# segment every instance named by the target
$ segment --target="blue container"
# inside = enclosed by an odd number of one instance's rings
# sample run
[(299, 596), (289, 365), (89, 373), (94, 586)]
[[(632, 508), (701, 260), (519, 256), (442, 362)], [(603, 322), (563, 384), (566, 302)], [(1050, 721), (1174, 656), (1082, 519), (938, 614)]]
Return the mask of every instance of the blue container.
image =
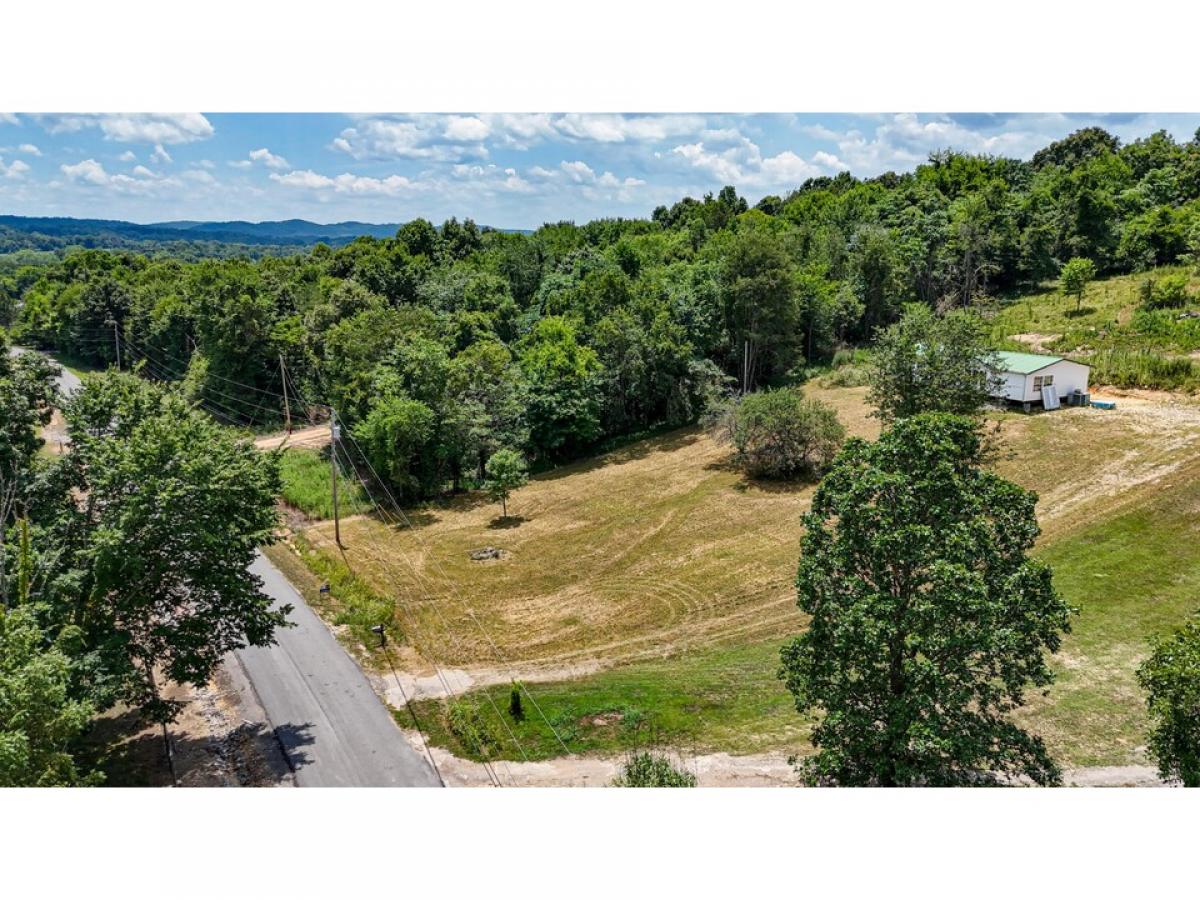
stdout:
[(1091, 400), (1091, 406), (1093, 407), (1106, 410), (1112, 410), (1116, 408), (1116, 403), (1113, 401), (1109, 401)]

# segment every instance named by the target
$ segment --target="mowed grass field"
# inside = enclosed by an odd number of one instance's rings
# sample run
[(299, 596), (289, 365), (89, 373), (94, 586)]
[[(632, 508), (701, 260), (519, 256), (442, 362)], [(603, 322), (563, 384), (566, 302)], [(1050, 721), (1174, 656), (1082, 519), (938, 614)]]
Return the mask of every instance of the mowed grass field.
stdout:
[[(409, 643), (398, 662), (426, 688), (417, 712), (434, 742), (473, 755), (449, 723), (438, 674), (466, 693), (454, 701), (494, 738), (493, 754), (516, 759), (563, 755), (562, 739), (572, 751), (609, 753), (652, 740), (689, 750), (745, 753), (785, 747), (804, 753), (808, 726), (775, 676), (779, 645), (806, 624), (796, 607), (793, 583), (801, 535), (800, 516), (812, 498), (813, 486), (756, 484), (729, 467), (728, 452), (698, 430), (682, 430), (643, 441), (602, 457), (537, 476), (510, 500), (510, 521), (499, 520), (499, 507), (472, 497), (408, 512), (409, 525), (388, 525), (364, 513), (343, 521), (344, 561), (375, 592), (396, 599), (395, 623)], [(1145, 724), (1134, 673), (1150, 634), (1170, 629), (1200, 603), (1200, 405), (1166, 395), (1119, 396), (1117, 410), (1066, 409), (1050, 414), (999, 414), (990, 418), (999, 472), (1040, 493), (1039, 516), (1045, 533), (1036, 550), (1055, 566), (1057, 588), (1081, 611), (1055, 665), (1061, 677), (1046, 695), (1035, 694), (1023, 716), (1067, 766), (1136, 763)], [(878, 432), (859, 388), (810, 388), (809, 393), (833, 403), (850, 432), (870, 437)], [(511, 677), (521, 678), (540, 710), (526, 703), (524, 721), (511, 721), (507, 711)], [(329, 522), (307, 527), (301, 539), (318, 553), (338, 558)], [(468, 552), (488, 545), (505, 551), (501, 560), (472, 562)]]

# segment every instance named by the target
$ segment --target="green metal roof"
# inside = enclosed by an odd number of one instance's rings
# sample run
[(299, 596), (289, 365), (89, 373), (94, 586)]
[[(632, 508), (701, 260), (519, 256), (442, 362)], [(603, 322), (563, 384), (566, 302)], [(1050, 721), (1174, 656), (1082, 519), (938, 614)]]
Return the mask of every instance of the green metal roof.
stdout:
[(1054, 363), (1062, 361), (1063, 357), (1058, 356), (1016, 352), (999, 351), (995, 354), (999, 362), (1000, 370), (1022, 374), (1030, 374)]

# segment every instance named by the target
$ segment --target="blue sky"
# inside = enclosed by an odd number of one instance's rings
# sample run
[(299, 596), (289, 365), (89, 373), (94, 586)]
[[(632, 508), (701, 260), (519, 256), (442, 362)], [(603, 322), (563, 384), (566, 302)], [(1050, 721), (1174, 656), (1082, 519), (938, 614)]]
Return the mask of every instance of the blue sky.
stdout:
[(420, 215), (439, 222), (452, 215), (499, 227), (527, 228), (562, 219), (584, 221), (601, 216), (647, 216), (655, 206), (732, 184), (753, 202), (765, 194), (786, 192), (811, 176), (848, 170), (859, 177), (912, 169), (933, 150), (947, 148), (1025, 158), (1047, 143), (1086, 125), (1099, 124), (1128, 142), (1164, 127), (1180, 140), (1189, 140), (1200, 125), (1200, 114), (605, 114), (461, 114), (431, 115), (240, 114), (109, 114), (45, 115), (0, 113), (0, 213), (27, 215), (57, 215), (151, 221), (178, 219), (281, 219), (405, 221)]

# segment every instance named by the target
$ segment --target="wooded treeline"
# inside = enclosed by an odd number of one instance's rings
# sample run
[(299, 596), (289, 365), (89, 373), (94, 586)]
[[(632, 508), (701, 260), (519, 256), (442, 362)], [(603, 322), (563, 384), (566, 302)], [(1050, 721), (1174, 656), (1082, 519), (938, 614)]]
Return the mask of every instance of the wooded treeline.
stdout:
[(751, 209), (733, 188), (656, 209), (649, 219), (547, 224), (531, 234), (501, 233), (452, 219), (438, 227), (418, 218), (387, 239), (363, 238), (336, 249), (323, 245), (287, 258), (184, 261), (93, 249), (0, 275), (0, 320), (12, 321), (16, 338), (94, 364), (114, 363), (118, 331), (129, 362), (143, 360), (147, 375), (184, 381), (187, 391), (243, 423), (261, 425), (280, 418), (281, 358), (303, 399), (330, 403), (385, 477), (407, 499), (423, 497), (477, 480), (492, 452), (510, 446), (545, 464), (583, 455), (608, 438), (695, 420), (715, 394), (797, 381), (842, 345), (865, 343), (912, 301), (943, 309), (967, 307), (1051, 279), (1070, 258), (1090, 258), (1100, 274), (1128, 272), (1174, 262), (1200, 249), (1200, 136), (1179, 144), (1164, 131), (1123, 146), (1100, 128), (1088, 128), (1048, 146), (1026, 161), (939, 151), (912, 173), (859, 180), (848, 174), (810, 180), (787, 196), (768, 196)]

